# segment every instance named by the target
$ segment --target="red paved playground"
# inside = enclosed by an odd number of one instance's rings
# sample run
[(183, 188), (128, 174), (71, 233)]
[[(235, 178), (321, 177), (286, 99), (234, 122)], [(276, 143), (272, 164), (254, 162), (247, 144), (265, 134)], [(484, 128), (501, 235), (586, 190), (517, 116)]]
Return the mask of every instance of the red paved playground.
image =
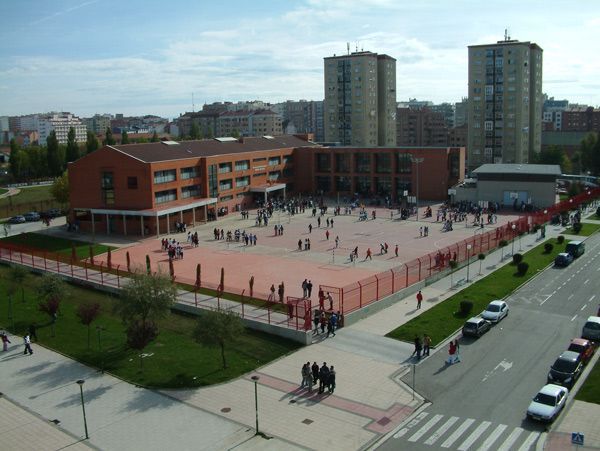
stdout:
[[(221, 268), (225, 271), (225, 292), (249, 294), (249, 277), (254, 276), (254, 296), (267, 298), (271, 284), (277, 287), (283, 280), (286, 296), (302, 297), (302, 281), (306, 278), (313, 282), (312, 300), (316, 300), (319, 285), (341, 287), (398, 266), (429, 253), (481, 233), (482, 229), (472, 226), (473, 216), (468, 214), (468, 228), (464, 222), (455, 222), (451, 232), (442, 232), (442, 222), (436, 222), (437, 205), (432, 205), (433, 215), (429, 218), (420, 217), (425, 209), (421, 207), (418, 222), (413, 215), (409, 220), (400, 220), (397, 214), (391, 219), (390, 210), (381, 208), (367, 208), (368, 220), (360, 222), (357, 209), (352, 215), (339, 215), (327, 214), (321, 217), (321, 227), (317, 227), (317, 220), (308, 208), (304, 213), (291, 216), (274, 212), (268, 226), (255, 226), (256, 212), (252, 211), (249, 219), (243, 219), (239, 213), (187, 230), (198, 231), (200, 245), (194, 249), (186, 240), (187, 233), (172, 234), (168, 237), (178, 240), (184, 248), (184, 259), (174, 260), (174, 271), (177, 281), (194, 284), (196, 279), (196, 265), (200, 262), (202, 286), (215, 288), (220, 284)], [(129, 252), (132, 267), (145, 268), (146, 254), (150, 259), (153, 271), (169, 272), (168, 254), (160, 249), (162, 236), (144, 240), (112, 252), (112, 264), (126, 267), (126, 252)], [(241, 241), (214, 240), (214, 227), (233, 232), (238, 229), (257, 235), (257, 245), (246, 245)], [(518, 218), (515, 214), (499, 213), (495, 224), (485, 225), (482, 232), (487, 232)], [(298, 250), (298, 241), (308, 238), (311, 242), (311, 250)], [(357, 245), (359, 258), (350, 263), (349, 254)], [(274, 224), (284, 225), (283, 235), (274, 235)], [(419, 228), (429, 226), (429, 236), (421, 238)], [(388, 243), (388, 254), (380, 254), (380, 243)], [(372, 260), (364, 260), (369, 247), (372, 253)], [(326, 227), (327, 218), (334, 221), (333, 227)], [(376, 210), (376, 219), (371, 219), (372, 210)], [(398, 258), (394, 252), (396, 244), (399, 248)], [(339, 246), (335, 247), (335, 237), (339, 237)], [(314, 227), (309, 234), (309, 223)], [(106, 254), (98, 258), (106, 260)], [(329, 230), (329, 240), (325, 237)]]

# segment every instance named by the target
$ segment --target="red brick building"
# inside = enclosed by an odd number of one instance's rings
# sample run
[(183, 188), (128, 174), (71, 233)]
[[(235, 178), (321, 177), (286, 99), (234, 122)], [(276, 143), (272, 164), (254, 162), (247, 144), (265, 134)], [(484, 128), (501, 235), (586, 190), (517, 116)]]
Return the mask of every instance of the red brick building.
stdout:
[[(465, 148), (378, 148), (322, 147), (308, 140), (310, 136), (284, 135), (276, 137), (219, 138), (210, 140), (150, 143), (106, 146), (69, 164), (70, 202), (73, 213), (71, 218), (84, 231), (146, 236), (172, 232), (176, 221), (192, 224), (214, 218), (221, 214), (248, 208), (270, 196), (284, 197), (289, 193), (323, 194), (327, 196), (359, 194), (363, 196), (390, 196), (394, 201), (402, 198), (406, 190), (413, 196), (419, 174), (419, 199), (443, 200), (447, 198), (447, 189), (464, 178)], [(410, 160), (414, 157), (424, 159), (418, 166)]]

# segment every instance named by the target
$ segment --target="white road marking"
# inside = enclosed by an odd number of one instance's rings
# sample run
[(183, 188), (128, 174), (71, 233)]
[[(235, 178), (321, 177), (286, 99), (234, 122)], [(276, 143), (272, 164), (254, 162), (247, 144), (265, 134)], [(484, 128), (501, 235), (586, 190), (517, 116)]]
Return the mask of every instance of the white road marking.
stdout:
[(393, 437), (395, 438), (399, 438), (405, 435), (410, 429), (416, 425), (423, 419), (429, 415), (429, 414), (425, 412), (421, 412), (413, 419), (407, 423), (406, 427), (397, 432)]
[(575, 320), (577, 318), (577, 314), (572, 317), (571, 322)]
[(589, 300), (588, 302), (591, 302), (595, 299), (596, 295), (592, 295)]
[(444, 448), (448, 448), (466, 431), (475, 420), (473, 419), (466, 419), (459, 427), (447, 440), (442, 443), (441, 447)]
[(496, 428), (488, 437), (478, 451), (486, 451), (490, 449), (492, 445), (499, 437), (507, 427), (507, 425), (500, 424)]
[(589, 283), (589, 279), (587, 279), (584, 281), (584, 285), (588, 283)]
[(427, 445), (432, 445), (452, 426), (458, 421), (459, 417), (454, 416), (449, 419), (433, 434), (424, 442)]
[(409, 442), (416, 442), (438, 422), (443, 418), (443, 415), (439, 414), (438, 415), (434, 415), (426, 424), (408, 439)]
[(537, 432), (531, 432), (531, 433), (527, 438), (523, 444), (519, 449), (519, 451), (528, 451), (529, 449), (537, 439), (541, 433)]
[(555, 292), (554, 292), (551, 294), (546, 296), (546, 297), (541, 303), (540, 301), (540, 305), (542, 305), (550, 298), (551, 298), (554, 293), (555, 295)]
[(482, 380), (482, 382), (485, 382), (489, 377), (493, 375), (495, 371), (496, 371), (500, 368), (502, 368), (503, 372), (505, 372), (510, 369), (513, 365), (513, 363), (508, 361), (502, 360), (494, 369), (486, 373), (485, 377)]
[(587, 306), (587, 304), (586, 304), (583, 306), (582, 307), (580, 310), (583, 311)]
[(395, 434), (394, 434), (393, 438), (397, 439), (403, 437), (409, 430), (408, 428), (404, 428), (400, 430)]
[(572, 293), (568, 298), (568, 300), (571, 300), (574, 296)]
[(499, 451), (509, 451), (511, 450), (513, 445), (517, 440), (520, 435), (520, 434), (525, 431), (520, 427), (516, 427), (506, 440), (504, 442), (498, 450)]
[(460, 451), (467, 451), (469, 448), (479, 437), (492, 423), (488, 421), (483, 421), (471, 434), (461, 445), (458, 449)]

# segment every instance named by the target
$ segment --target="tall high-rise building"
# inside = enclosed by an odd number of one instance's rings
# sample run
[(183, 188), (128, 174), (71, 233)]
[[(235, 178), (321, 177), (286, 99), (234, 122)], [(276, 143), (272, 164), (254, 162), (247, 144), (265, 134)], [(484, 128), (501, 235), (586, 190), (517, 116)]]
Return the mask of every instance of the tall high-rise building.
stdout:
[(467, 168), (472, 170), (485, 163), (528, 163), (541, 149), (542, 109), (543, 98), (542, 91), (542, 57), (543, 51), (537, 44), (529, 42), (520, 42), (506, 37), (504, 41), (499, 41), (495, 44), (468, 46), (469, 62), (468, 66), (469, 88)]
[(76, 137), (76, 142), (81, 143), (86, 142), (87, 136), (87, 130), (86, 125), (83, 124), (79, 118), (68, 112), (63, 112), (59, 113), (49, 113), (39, 117), (39, 126), (38, 130), (39, 134), (39, 142), (44, 146), (48, 137), (52, 131), (55, 131), (57, 139), (60, 144), (66, 144), (68, 140), (68, 134), (71, 128), (74, 128)]
[(396, 60), (388, 55), (364, 51), (359, 51), (345, 55), (324, 58), (324, 83), (325, 87), (324, 116), (324, 129), (325, 141), (355, 146), (396, 146)]

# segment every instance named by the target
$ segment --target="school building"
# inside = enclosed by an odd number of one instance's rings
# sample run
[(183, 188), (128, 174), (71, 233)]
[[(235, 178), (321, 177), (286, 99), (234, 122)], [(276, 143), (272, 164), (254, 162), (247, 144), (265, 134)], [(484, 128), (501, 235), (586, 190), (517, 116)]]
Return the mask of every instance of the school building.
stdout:
[(195, 141), (166, 141), (151, 143), (105, 146), (68, 165), (70, 189), (71, 220), (82, 230), (94, 233), (147, 236), (172, 233), (176, 221), (192, 225), (255, 206), (259, 201), (303, 193), (332, 197), (338, 195), (351, 196), (356, 192), (362, 197), (389, 197), (395, 202), (400, 201), (407, 193), (414, 196), (418, 182), (419, 200), (443, 200), (447, 198), (447, 189), (464, 179), (465, 148), (386, 148), (324, 147), (311, 142), (312, 135), (284, 135), (277, 136), (208, 139)]

